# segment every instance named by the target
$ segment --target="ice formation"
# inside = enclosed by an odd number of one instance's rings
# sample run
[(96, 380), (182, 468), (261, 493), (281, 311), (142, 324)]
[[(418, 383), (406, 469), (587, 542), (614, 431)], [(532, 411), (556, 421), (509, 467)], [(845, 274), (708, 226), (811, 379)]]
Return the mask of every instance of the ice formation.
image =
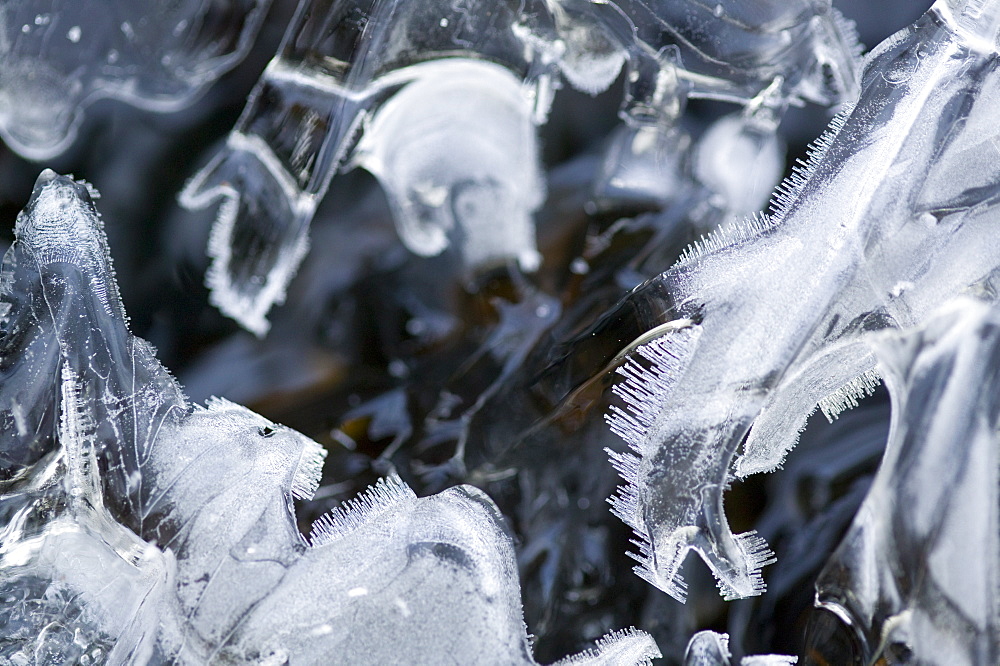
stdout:
[(211, 82), (245, 56), (269, 6), (269, 0), (180, 1), (168, 2), (125, 0), (9, 0), (0, 7), (0, 134), (9, 147), (32, 160), (48, 159), (61, 153), (73, 142), (87, 105), (101, 97), (112, 97), (145, 108), (163, 111), (176, 110), (187, 104)]
[[(996, 1), (940, 0), (923, 20), (877, 47), (856, 77), (856, 38), (826, 0), (693, 2), (304, 0), (233, 133), (231, 119), (273, 48), (297, 0), (278, 0), (252, 60), (213, 92), (214, 113), (155, 118), (120, 106), (59, 163), (101, 186), (121, 280), (115, 280), (92, 186), (45, 172), (21, 217), (0, 278), (0, 663), (169, 663), (482, 662), (647, 663), (662, 652), (667, 663), (712, 666), (794, 663), (793, 653), (806, 663), (997, 663), (996, 571), (1000, 556), (996, 445), (997, 244), (996, 75), (1000, 10)], [(165, 96), (181, 104), (241, 55), (268, 3), (184, 2), (130, 8), (124, 33), (112, 7), (14, 1), (0, 9), (0, 90), (22, 92), (0, 111), (0, 131), (48, 114), (36, 136), (53, 136), (100, 94), (147, 105), (140, 82), (172, 80)], [(196, 288), (205, 239), (175, 199), (191, 160), (228, 133), (226, 148), (183, 192), (188, 206), (221, 205), (212, 244), (214, 298), (263, 338), (232, 331)], [(38, 167), (0, 150), (0, 212), (22, 208)], [(756, 215), (781, 174), (785, 141), (794, 152), (847, 99), (854, 99), (774, 198), (771, 215)], [(901, 24), (905, 0), (887, 0), (894, 12), (844, 4), (873, 44)], [(710, 571), (727, 598), (762, 592), (761, 567), (775, 559), (766, 594), (731, 605), (719, 600)], [(131, 329), (154, 342), (188, 389), (184, 391)], [(56, 66), (58, 76), (25, 76), (22, 59)], [(633, 576), (625, 545), (634, 526), (642, 577)], [(315, 212), (314, 249), (291, 284)], [(288, 301), (268, 331), (267, 310), (288, 285)], [(337, 200), (317, 207), (334, 175)], [(691, 548), (709, 562), (683, 570)], [(358, 166), (375, 178), (336, 175)], [(607, 510), (621, 471), (628, 481)]]
[[(662, 184), (679, 136), (674, 124), (688, 95), (751, 103), (756, 115), (778, 117), (786, 104), (804, 99), (833, 103), (853, 98), (857, 41), (852, 30), (826, 2), (743, 7), (738, 3), (719, 4), (715, 10), (694, 2), (616, 3), (577, 0), (503, 4), (493, 10), (476, 3), (302, 0), (279, 55), (271, 62), (222, 151), (190, 182), (179, 198), (187, 208), (203, 208), (222, 198), (209, 247), (213, 263), (207, 278), (216, 306), (260, 336), (268, 330), (267, 311), (280, 301), (308, 246), (308, 226), (337, 169), (362, 165), (379, 179), (392, 206), (400, 236), (412, 252), (429, 257), (453, 246), (464, 265), (475, 270), (513, 260), (529, 271), (539, 264), (532, 216), (545, 191), (537, 165), (535, 126), (544, 121), (561, 73), (575, 87), (594, 93), (609, 87), (626, 61), (629, 71), (623, 115), (627, 122), (613, 143), (598, 190), (646, 193), (661, 201), (669, 195)], [(719, 32), (703, 30), (705, 20)]]
[(180, 201), (187, 207), (203, 207), (223, 197), (208, 251), (214, 262), (207, 277), (216, 306), (261, 336), (269, 328), (265, 315), (274, 303), (283, 301), (286, 287), (307, 249), (309, 224), (336, 171), (351, 159), (371, 170), (382, 182), (394, 211), (401, 238), (414, 253), (434, 256), (453, 243), (471, 267), (511, 260), (533, 269), (538, 262), (531, 214), (541, 201), (543, 186), (537, 167), (534, 126), (547, 112), (551, 79), (536, 50), (519, 34), (522, 22), (515, 4), (472, 3), (303, 0), (286, 33), (283, 49), (267, 68), (225, 147), (183, 190)]
[[(997, 95), (995, 3), (940, 1), (918, 23), (882, 44), (867, 58), (857, 106), (840, 114), (814, 146), (811, 156), (778, 191), (770, 213), (724, 229), (694, 244), (671, 269), (655, 280), (670, 297), (675, 323), (659, 338), (639, 349), (619, 371), (626, 379), (615, 388), (626, 405), (609, 413), (610, 426), (630, 444), (634, 453), (612, 453), (612, 460), (627, 482), (612, 500), (613, 510), (637, 531), (637, 573), (677, 598), (686, 596), (679, 569), (689, 549), (698, 552), (713, 570), (727, 599), (759, 594), (765, 589), (759, 569), (773, 560), (767, 545), (752, 533), (733, 535), (723, 512), (723, 494), (735, 477), (777, 468), (818, 403), (831, 416), (869, 392), (878, 378), (874, 359), (861, 337), (866, 331), (916, 325), (944, 300), (978, 284), (1000, 265), (1000, 248), (995, 241), (996, 208), (995, 103)], [(745, 436), (744, 451), (733, 464)]]
[(1000, 495), (998, 457), (1000, 453), (998, 386), (1000, 379), (1000, 314), (994, 305), (963, 298), (944, 307), (919, 330), (880, 339), (876, 348), (880, 369), (893, 400), (892, 431), (882, 464), (852, 527), (817, 582), (817, 603), (840, 618), (863, 651), (858, 657), (865, 663), (990, 664), (1000, 661), (1000, 610), (997, 591), (1000, 584)]
[[(729, 638), (727, 634), (710, 631), (701, 631), (694, 635), (689, 642), (685, 656), (684, 666), (731, 666), (731, 654), (729, 648)], [(754, 655), (743, 657), (740, 661), (740, 666), (790, 666), (797, 663), (797, 658), (783, 655)]]
[(671, 192), (663, 183), (664, 167), (669, 165), (670, 153), (676, 149), (676, 125), (688, 98), (711, 98), (747, 105), (761, 124), (777, 124), (786, 106), (807, 100), (832, 106), (853, 100), (857, 93), (857, 59), (860, 49), (854, 28), (827, 2), (733, 2), (705, 3), (689, 1), (627, 2), (598, 2), (591, 0), (563, 0), (555, 14), (558, 21), (587, 14), (627, 56), (626, 92), (621, 114), (625, 124), (613, 137), (596, 189), (599, 196), (666, 203)]
[[(534, 663), (523, 621), (512, 540), (494, 503), (480, 490), (464, 485), (421, 499), (393, 474), (314, 523), (308, 541), (297, 531), (292, 500), (309, 498), (316, 489), (326, 452), (314, 441), (220, 398), (200, 407), (188, 403), (179, 386), (157, 362), (151, 346), (131, 335), (118, 293), (102, 225), (86, 185), (45, 171), (17, 225), (17, 241), (6, 256), (2, 281), (5, 312), (2, 334), (5, 363), (0, 392), (4, 481), (0, 509), (5, 521), (0, 538), (0, 626), (2, 654), (13, 663), (65, 658), (84, 663), (325, 663), (390, 663), (405, 652), (407, 663)], [(592, 649), (566, 660), (567, 664), (643, 664), (660, 654), (649, 635), (628, 629), (610, 634)]]

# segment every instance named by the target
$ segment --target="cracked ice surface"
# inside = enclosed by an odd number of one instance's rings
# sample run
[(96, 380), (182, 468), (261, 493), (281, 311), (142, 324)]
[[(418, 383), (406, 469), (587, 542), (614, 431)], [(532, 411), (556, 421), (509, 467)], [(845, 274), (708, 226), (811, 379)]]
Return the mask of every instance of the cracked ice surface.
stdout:
[(165, 111), (180, 109), (245, 55), (266, 12), (270, 0), (247, 0), (158, 2), (143, 0), (121, 0), (114, 2), (91, 0), (11, 0), (0, 6), (0, 135), (8, 145), (26, 157), (37, 160), (57, 156), (73, 143), (87, 105), (101, 97), (117, 98), (141, 107)]
[[(296, 529), (292, 499), (308, 499), (317, 487), (325, 451), (313, 441), (226, 400), (214, 399), (204, 407), (189, 404), (148, 344), (130, 334), (117, 290), (102, 225), (86, 186), (46, 170), (16, 227), (17, 240), (5, 260), (3, 278), (5, 313), (2, 334), (6, 363), (0, 396), (4, 528), (0, 538), (0, 597), (4, 600), (2, 649), (15, 663), (40, 657), (116, 663), (321, 663), (332, 655), (346, 662), (393, 662), (404, 645), (409, 663), (534, 663), (524, 625), (512, 541), (494, 504), (483, 492), (464, 485), (421, 499), (393, 475), (315, 523), (308, 541)], [(648, 635), (633, 630), (612, 633), (590, 650), (567, 660), (574, 664), (643, 664), (660, 654)]]
[[(761, 594), (760, 567), (772, 560), (766, 545), (752, 533), (733, 535), (723, 512), (722, 494), (735, 477), (775, 469), (795, 442), (809, 414), (820, 404), (831, 415), (871, 390), (876, 362), (861, 337), (866, 331), (917, 325), (945, 300), (983, 283), (1000, 264), (1000, 250), (995, 241), (997, 182), (995, 104), (1000, 93), (996, 51), (996, 22), (974, 17), (997, 17), (992, 5), (972, 2), (962, 6), (939, 2), (919, 22), (879, 46), (867, 59), (857, 106), (841, 114), (815, 146), (811, 157), (778, 192), (771, 216), (754, 217), (697, 242), (674, 267), (657, 279), (669, 293), (677, 321), (665, 335), (638, 351), (621, 370), (626, 379), (616, 390), (627, 405), (608, 414), (613, 429), (624, 437), (635, 453), (612, 454), (612, 460), (627, 481), (613, 501), (614, 511), (638, 532), (637, 573), (680, 600), (686, 593), (678, 568), (689, 550), (696, 550), (711, 567), (726, 598)], [(744, 451), (733, 464), (745, 435)]]

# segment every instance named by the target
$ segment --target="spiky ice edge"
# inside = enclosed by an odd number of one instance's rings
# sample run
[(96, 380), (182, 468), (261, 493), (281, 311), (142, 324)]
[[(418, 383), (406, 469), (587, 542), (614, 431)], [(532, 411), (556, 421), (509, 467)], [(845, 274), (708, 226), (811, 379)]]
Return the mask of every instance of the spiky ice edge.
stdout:
[(314, 522), (309, 537), (310, 547), (318, 547), (332, 542), (352, 532), (373, 519), (391, 509), (405, 502), (416, 499), (416, 494), (395, 473), (379, 480), (356, 497), (325, 514)]
[(805, 160), (797, 159), (790, 175), (777, 186), (769, 206), (770, 213), (755, 213), (744, 219), (725, 226), (702, 236), (683, 251), (673, 267), (678, 268), (690, 265), (706, 255), (737, 245), (759, 236), (779, 225), (783, 221), (854, 110), (854, 104), (847, 104), (830, 122), (826, 130), (807, 147)]
[(717, 584), (722, 595), (726, 601), (730, 601), (763, 594), (766, 590), (766, 585), (763, 580), (761, 571), (763, 567), (773, 564), (777, 561), (775, 555), (763, 538), (758, 536), (755, 530), (733, 536), (743, 553), (752, 590), (750, 595), (738, 592), (716, 575)]
[(304, 446), (292, 480), (291, 491), (294, 499), (307, 500), (312, 498), (319, 486), (327, 452), (319, 443), (309, 439)]
[[(645, 443), (674, 385), (682, 373), (690, 349), (700, 329), (693, 326), (678, 329), (637, 348), (615, 372), (625, 378), (611, 389), (625, 404), (625, 410), (613, 405), (604, 417), (611, 430), (627, 443), (632, 452), (620, 452), (605, 448), (611, 463), (624, 481), (608, 501), (614, 514), (634, 530), (636, 538), (629, 540), (639, 551), (626, 553), (639, 564), (632, 569), (638, 576), (682, 602), (686, 600), (688, 588), (678, 573), (671, 580), (663, 581), (654, 572), (652, 566), (652, 544), (641, 516), (639, 497), (639, 471)], [(633, 355), (637, 354), (648, 363), (642, 364)]]
[(841, 36), (848, 42), (851, 54), (857, 61), (861, 61), (865, 51), (865, 46), (861, 41), (856, 21), (845, 17), (841, 11), (834, 7), (830, 7), (830, 12), (833, 22)]
[(857, 407), (860, 400), (873, 394), (881, 382), (881, 378), (876, 369), (870, 369), (846, 384), (818, 402), (817, 406), (831, 424), (844, 411)]
[(605, 663), (626, 666), (652, 666), (652, 659), (663, 657), (660, 650), (651, 636), (645, 632), (631, 627), (626, 629), (613, 631), (598, 640), (594, 647), (556, 662), (553, 666), (581, 666), (585, 664)]

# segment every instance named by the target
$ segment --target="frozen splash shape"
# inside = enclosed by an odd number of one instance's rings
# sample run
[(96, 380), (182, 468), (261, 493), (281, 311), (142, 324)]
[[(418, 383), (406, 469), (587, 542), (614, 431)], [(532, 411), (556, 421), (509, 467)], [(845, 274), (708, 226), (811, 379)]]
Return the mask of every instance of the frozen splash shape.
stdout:
[(681, 600), (686, 594), (678, 569), (689, 550), (697, 551), (710, 567), (727, 599), (760, 594), (764, 588), (759, 569), (772, 558), (765, 544), (753, 533), (733, 535), (723, 512), (723, 492), (735, 478), (778, 468), (818, 403), (830, 415), (868, 393), (875, 379), (875, 360), (862, 338), (867, 331), (916, 325), (947, 299), (977, 285), (1000, 266), (1000, 247), (996, 242), (999, 169), (996, 159), (995, 103), (1000, 95), (995, 21), (964, 20), (971, 16), (996, 16), (998, 3), (937, 4), (919, 21), (879, 46), (867, 59), (858, 104), (835, 119), (804, 165), (777, 191), (771, 213), (722, 230), (696, 244), (659, 279), (669, 291), (677, 321), (661, 337), (633, 354), (620, 371), (627, 379), (615, 388), (626, 405), (607, 415), (613, 429), (629, 443), (633, 453), (611, 455), (626, 482), (611, 501), (614, 512), (637, 531), (636, 573)]
[[(308, 247), (309, 225), (336, 172), (359, 165), (377, 176), (389, 200), (401, 239), (414, 254), (431, 257), (453, 247), (463, 267), (474, 270), (510, 261), (532, 271), (539, 263), (532, 215), (544, 197), (535, 130), (546, 117), (560, 74), (579, 89), (594, 93), (609, 87), (627, 62), (629, 83), (622, 114), (627, 121), (609, 175), (614, 187), (642, 189), (660, 177), (662, 152), (670, 150), (671, 129), (688, 94), (746, 103), (763, 95), (777, 107), (803, 99), (832, 103), (854, 98), (857, 43), (853, 31), (827, 3), (754, 3), (750, 12), (736, 2), (720, 4), (720, 14), (699, 3), (610, 3), (585, 0), (505, 2), (422, 0), (302, 0), (286, 34), (280, 53), (270, 63), (224, 148), (187, 184), (179, 199), (189, 209), (202, 209), (220, 202), (208, 250), (212, 263), (206, 278), (215, 306), (260, 336), (268, 330), (267, 312), (280, 302)], [(694, 12), (725, 33), (723, 38), (708, 37), (686, 13)]]
[(1000, 440), (997, 428), (1000, 415), (1000, 315), (995, 306), (971, 299), (961, 299), (947, 305), (921, 329), (879, 339), (875, 351), (893, 403), (892, 428), (882, 464), (853, 524), (817, 582), (817, 603), (841, 618), (863, 647), (865, 663), (905, 663), (964, 665), (997, 663), (1000, 658)]
[[(5, 361), (0, 391), (2, 461), (0, 557), (0, 649), (15, 663), (40, 659), (86, 663), (327, 663), (392, 663), (405, 648), (408, 663), (534, 663), (523, 620), (512, 540), (494, 503), (479, 490), (464, 485), (420, 499), (397, 477), (390, 476), (317, 522), (308, 541), (296, 529), (292, 499), (309, 499), (317, 486), (326, 451), (313, 441), (230, 402), (214, 398), (204, 407), (188, 404), (179, 386), (159, 364), (150, 346), (130, 334), (117, 290), (102, 226), (87, 186), (46, 170), (16, 225), (16, 241), (6, 257), (2, 276), (4, 315), (1, 339)], [(643, 664), (660, 655), (651, 638), (640, 631), (614, 632), (567, 664)]]
[(72, 145), (87, 105), (99, 98), (112, 97), (146, 109), (174, 111), (191, 102), (206, 86), (244, 57), (267, 11), (269, 0), (245, 0), (160, 2), (128, 0), (9, 0), (0, 7), (0, 134), (9, 147), (29, 159), (40, 160), (56, 156)]

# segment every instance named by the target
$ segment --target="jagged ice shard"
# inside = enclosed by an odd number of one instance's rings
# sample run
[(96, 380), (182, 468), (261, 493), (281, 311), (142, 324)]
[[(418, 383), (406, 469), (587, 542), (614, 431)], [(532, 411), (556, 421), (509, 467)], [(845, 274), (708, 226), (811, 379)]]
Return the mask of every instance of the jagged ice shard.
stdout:
[[(45, 171), (17, 225), (17, 239), (5, 259), (2, 277), (4, 313), (0, 335), (4, 361), (0, 386), (1, 515), (0, 552), (0, 648), (12, 664), (51, 659), (90, 663), (392, 663), (404, 649), (407, 663), (534, 663), (522, 617), (512, 541), (493, 502), (477, 489), (462, 485), (423, 499), (392, 475), (315, 523), (308, 541), (297, 531), (292, 500), (309, 498), (316, 489), (326, 452), (312, 440), (219, 398), (202, 407), (190, 403), (145, 342), (131, 335), (118, 293), (102, 225), (86, 185)], [(628, 629), (608, 636), (591, 650), (567, 659), (572, 664), (643, 664), (660, 654), (649, 635)]]
[(838, 616), (862, 650), (858, 657), (866, 662), (966, 665), (997, 663), (1000, 658), (1000, 505), (998, 416), (1000, 412), (1000, 314), (996, 307), (970, 298), (951, 302), (918, 330), (877, 340), (876, 354), (893, 402), (893, 423), (883, 462), (854, 523), (817, 582), (817, 604)]
[(818, 404), (831, 416), (871, 390), (877, 380), (876, 361), (862, 338), (867, 331), (917, 325), (949, 297), (980, 286), (1000, 265), (998, 187), (996, 104), (1000, 94), (997, 51), (1000, 2), (940, 2), (915, 24), (880, 45), (866, 59), (858, 105), (840, 115), (816, 144), (810, 158), (778, 192), (770, 215), (756, 217), (697, 242), (659, 281), (672, 298), (675, 320), (658, 339), (638, 350), (620, 371), (627, 378), (616, 389), (627, 407), (613, 409), (608, 420), (635, 452), (611, 456), (627, 483), (612, 500), (614, 511), (637, 532), (637, 574), (681, 600), (686, 593), (678, 570), (688, 550), (695, 550), (708, 563), (728, 599), (762, 593), (761, 566), (771, 561), (770, 550), (752, 533), (733, 535), (723, 512), (723, 494), (735, 477), (777, 468)]
[(99, 98), (110, 97), (152, 110), (175, 111), (191, 102), (210, 83), (245, 56), (269, 7), (269, 0), (188, 0), (169, 2), (149, 0), (9, 0), (0, 5), (0, 135), (8, 146), (32, 160), (56, 157), (73, 143), (87, 105)]

